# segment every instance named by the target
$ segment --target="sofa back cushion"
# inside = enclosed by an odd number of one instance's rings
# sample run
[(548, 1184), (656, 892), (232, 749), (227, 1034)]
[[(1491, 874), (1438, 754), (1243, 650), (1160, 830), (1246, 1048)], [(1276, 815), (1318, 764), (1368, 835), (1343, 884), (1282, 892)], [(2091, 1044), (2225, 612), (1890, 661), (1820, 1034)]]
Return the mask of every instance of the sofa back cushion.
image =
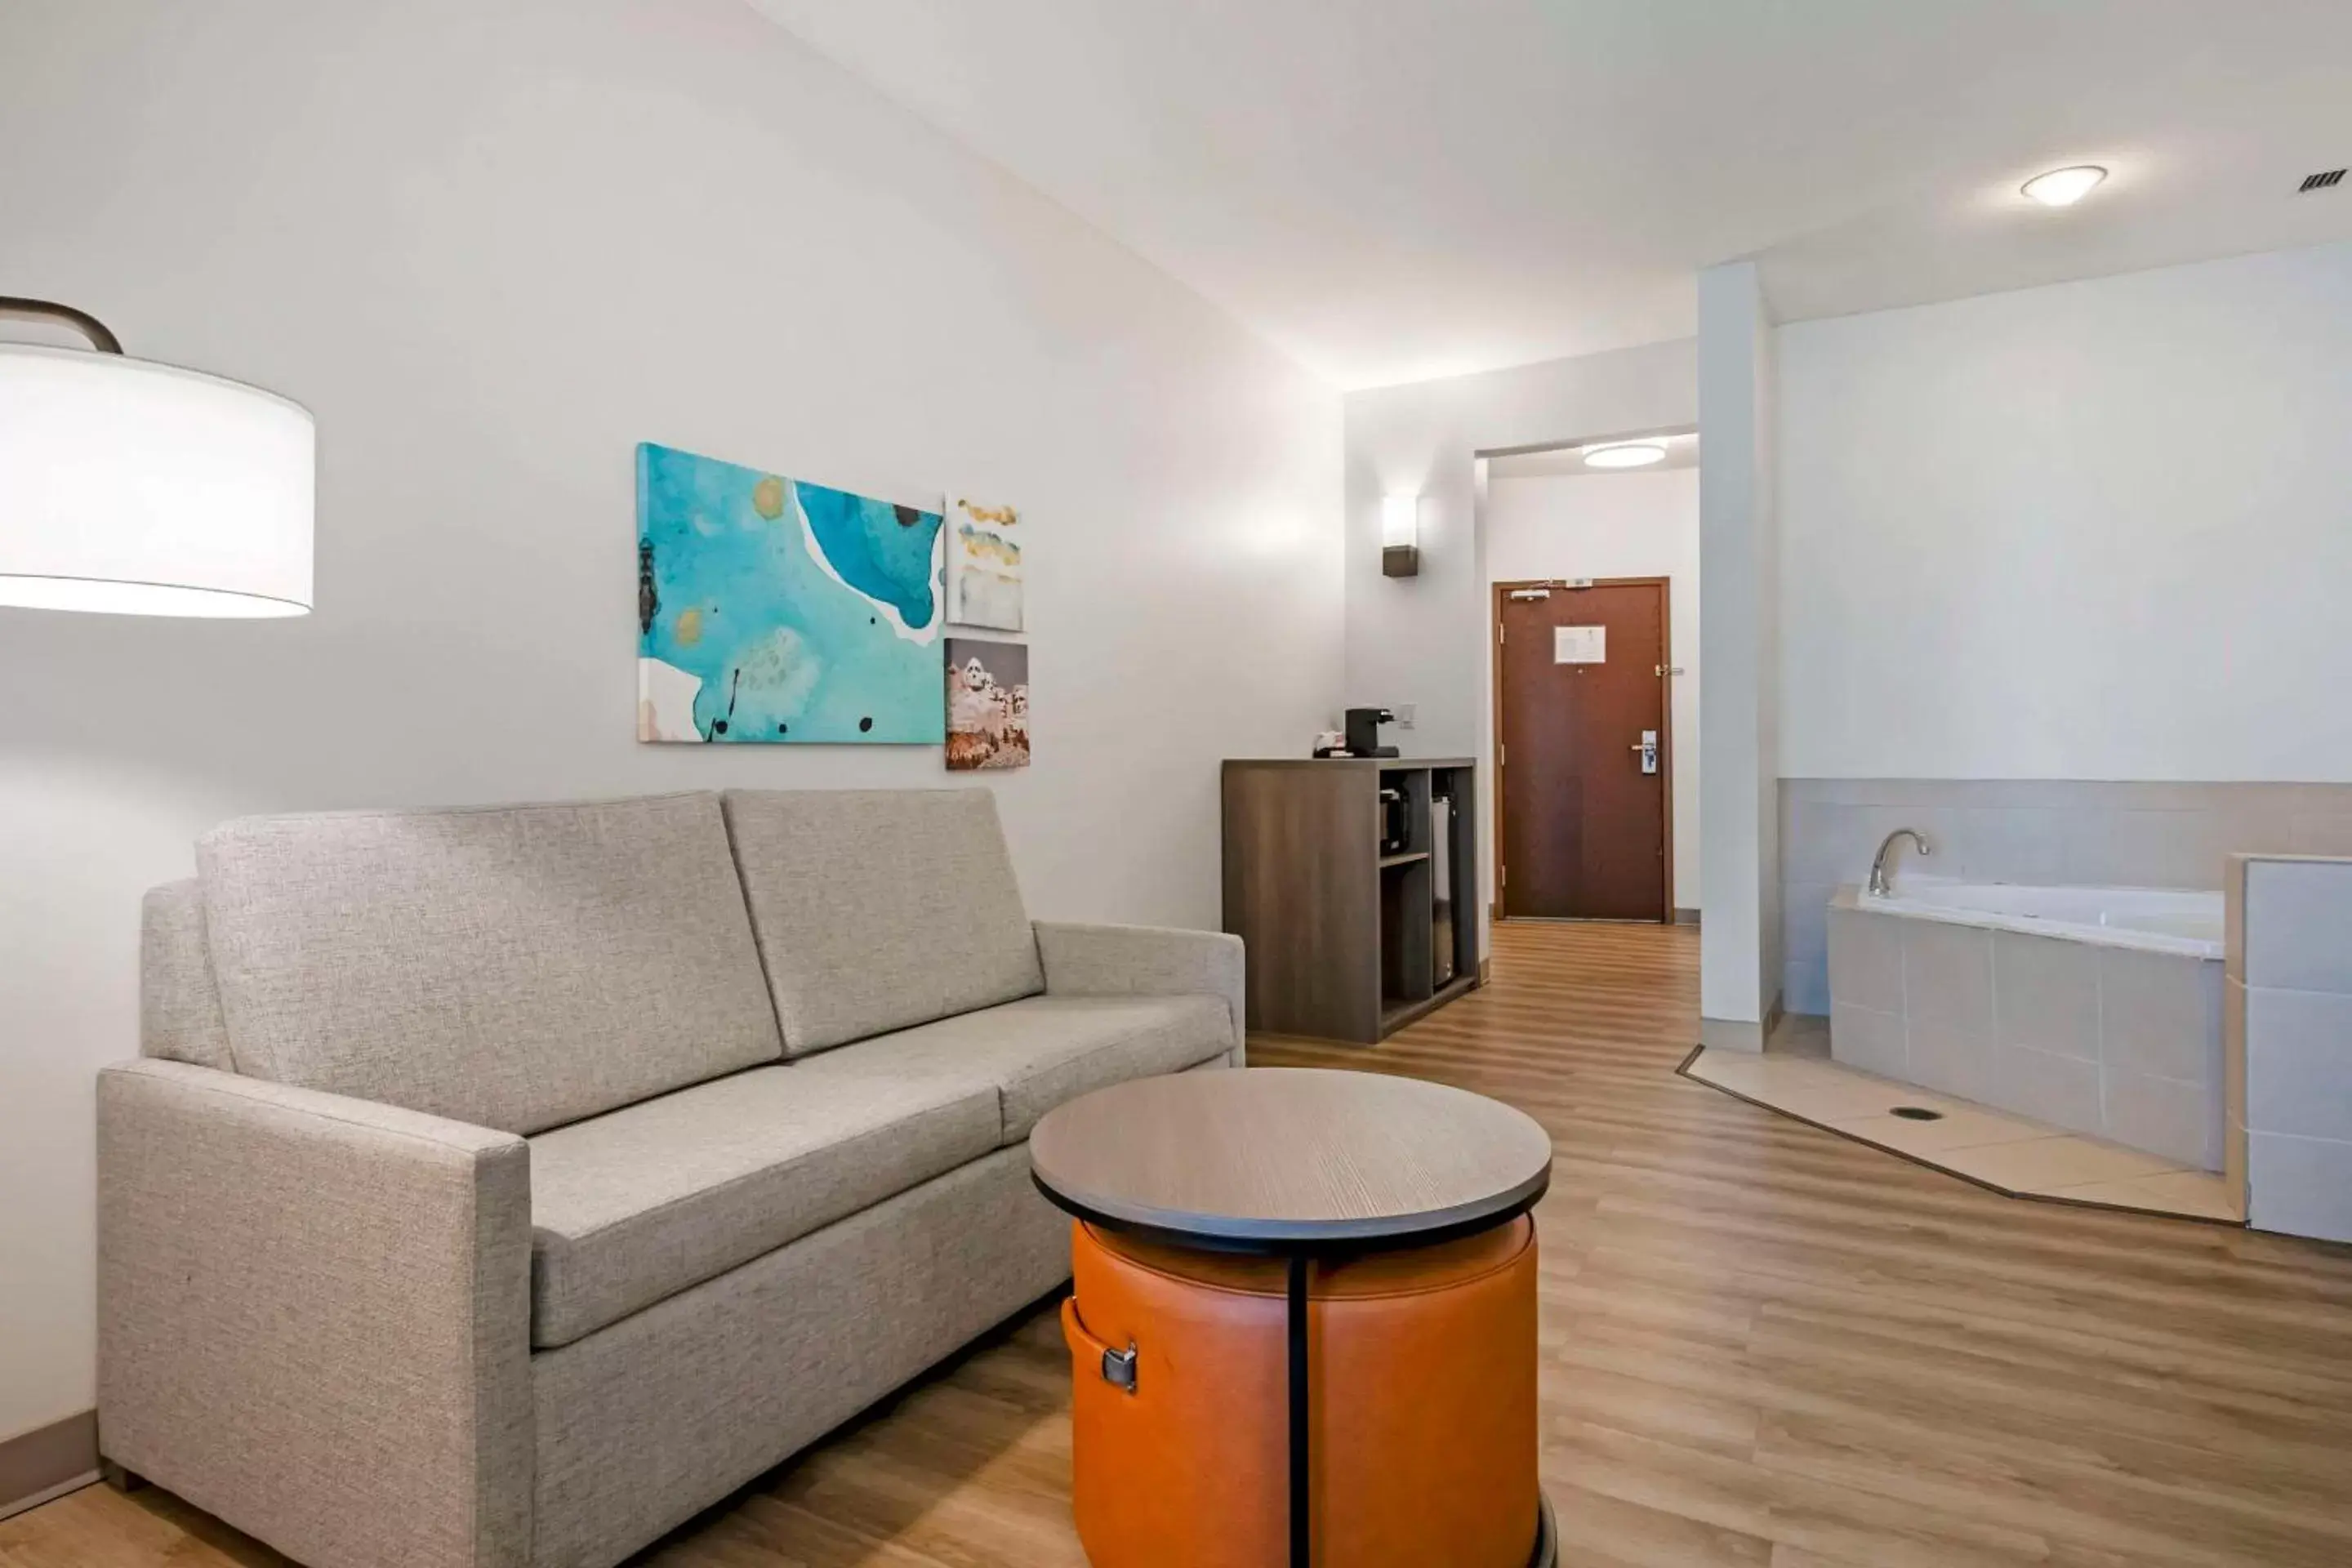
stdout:
[(230, 1046), (240, 1072), (529, 1134), (782, 1056), (717, 795), (702, 793), (605, 803), (244, 819), (214, 830), (197, 847), (209, 943)]
[(1045, 986), (1039, 959), (990, 791), (971, 789), (883, 792), (727, 792), (727, 818), (787, 1055), (795, 1056), (1032, 994)]
[(149, 890), (142, 904), (141, 984), (141, 1054), (226, 1070), (235, 1071), (206, 944), (200, 883), (190, 879), (159, 886)]

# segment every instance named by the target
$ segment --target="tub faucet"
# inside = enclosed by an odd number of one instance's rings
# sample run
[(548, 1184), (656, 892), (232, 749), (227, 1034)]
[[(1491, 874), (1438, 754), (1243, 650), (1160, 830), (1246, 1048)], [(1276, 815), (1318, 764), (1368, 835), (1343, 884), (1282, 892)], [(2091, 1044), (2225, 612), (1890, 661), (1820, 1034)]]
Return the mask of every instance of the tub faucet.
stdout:
[(1929, 841), (1915, 828), (1900, 827), (1887, 835), (1874, 856), (1868, 884), (1868, 893), (1882, 898), (1892, 896), (1892, 889), (1888, 864), (1891, 854), (1899, 840), (1907, 837), (1913, 841), (1922, 858), (1930, 857), (1933, 851)]

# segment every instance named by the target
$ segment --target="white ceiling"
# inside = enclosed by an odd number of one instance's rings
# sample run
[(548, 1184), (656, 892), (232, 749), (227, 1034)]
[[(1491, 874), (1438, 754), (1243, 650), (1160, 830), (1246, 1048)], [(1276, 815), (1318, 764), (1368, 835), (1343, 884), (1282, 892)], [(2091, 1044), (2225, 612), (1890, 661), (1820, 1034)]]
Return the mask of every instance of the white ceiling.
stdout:
[(1613, 478), (1697, 467), (1699, 437), (1696, 432), (1684, 431), (1642, 439), (1652, 440), (1665, 448), (1665, 457), (1659, 462), (1644, 468), (1592, 468), (1586, 463), (1580, 447), (1570, 446), (1486, 456), (1490, 479), (1506, 479), (1595, 476)]
[[(1783, 320), (1833, 314), (2352, 236), (2352, 180), (2330, 194), (2295, 195), (2304, 174), (2352, 163), (2352, 0), (750, 0), (808, 42), (1249, 321), (1310, 367), (1351, 388), (1685, 337), (1695, 330), (1695, 269), (1752, 255)], [(2016, 195), (2027, 175), (2080, 161), (2109, 164), (2115, 176), (2079, 208), (2053, 213)]]

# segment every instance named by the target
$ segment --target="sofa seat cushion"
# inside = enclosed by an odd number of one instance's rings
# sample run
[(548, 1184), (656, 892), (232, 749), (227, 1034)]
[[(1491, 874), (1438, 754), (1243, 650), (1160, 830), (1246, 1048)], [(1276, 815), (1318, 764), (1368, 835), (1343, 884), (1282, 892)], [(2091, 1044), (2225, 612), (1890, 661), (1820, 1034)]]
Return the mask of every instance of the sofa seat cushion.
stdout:
[(778, 1065), (709, 1082), (530, 1138), (533, 1344), (560, 1346), (980, 1156), (997, 1147), (1002, 1112), (991, 1085), (938, 1076), (905, 1081), (849, 1075), (815, 1076)]
[(1046, 1112), (1068, 1100), (1116, 1082), (1183, 1070), (1231, 1053), (1233, 1037), (1229, 1006), (1220, 996), (1048, 996), (1015, 1001), (840, 1047), (797, 1064), (791, 1069), (799, 1076), (887, 1084), (985, 1085), (1001, 1098), (1003, 1143), (1021, 1142)]

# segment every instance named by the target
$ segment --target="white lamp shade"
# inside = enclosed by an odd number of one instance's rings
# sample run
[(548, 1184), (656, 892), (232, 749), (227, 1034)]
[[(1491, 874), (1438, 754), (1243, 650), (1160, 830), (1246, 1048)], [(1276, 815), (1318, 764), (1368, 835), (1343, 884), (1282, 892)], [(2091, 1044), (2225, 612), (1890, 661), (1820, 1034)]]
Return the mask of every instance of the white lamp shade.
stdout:
[(1421, 497), (1417, 494), (1390, 494), (1383, 497), (1382, 516), (1382, 543), (1384, 548), (1417, 547)]
[(242, 617), (304, 615), (312, 604), (315, 432), (309, 412), (268, 392), (199, 373), (110, 353), (0, 343), (0, 605), (151, 615)]

